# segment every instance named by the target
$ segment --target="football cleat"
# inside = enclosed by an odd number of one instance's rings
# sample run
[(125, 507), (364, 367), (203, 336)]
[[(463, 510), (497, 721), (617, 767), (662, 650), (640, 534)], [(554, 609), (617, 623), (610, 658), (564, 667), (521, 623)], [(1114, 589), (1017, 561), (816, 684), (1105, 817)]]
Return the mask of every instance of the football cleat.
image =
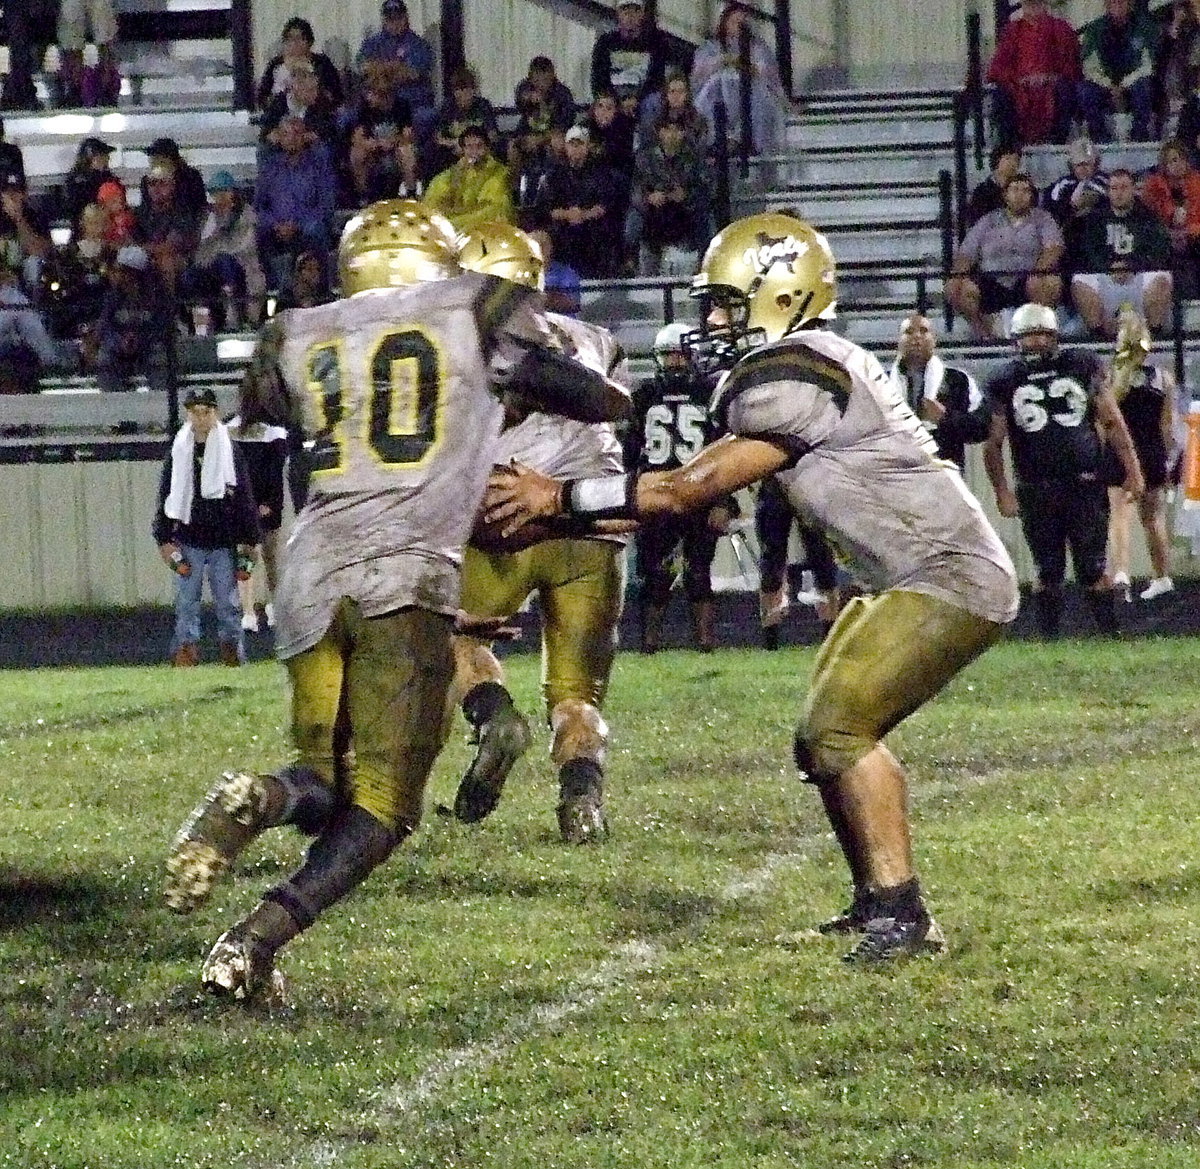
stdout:
[(589, 792), (563, 800), (557, 807), (557, 816), (562, 841), (567, 844), (584, 844), (598, 842), (608, 834), (600, 798), (597, 794)]
[(203, 903), (239, 854), (263, 828), (261, 819), (266, 790), (264, 777), (241, 772), (224, 774), (183, 824), (171, 845), (166, 864), (165, 899), (168, 908), (179, 913), (189, 913)]
[(817, 932), (824, 935), (860, 933), (865, 931), (873, 913), (873, 902), (868, 893), (856, 893), (850, 906), (834, 917), (816, 926)]
[(205, 990), (214, 995), (274, 1008), (286, 1006), (286, 982), (280, 971), (275, 968), (273, 952), (240, 924), (222, 934), (212, 948), (202, 967), (201, 980)]
[(506, 780), (513, 766), (531, 745), (532, 735), (528, 722), (511, 704), (505, 702), (479, 730), (476, 735), (477, 750), (468, 770), (461, 781), (455, 798), (454, 813), (458, 820), (468, 823), (480, 822), (497, 807)]
[(855, 965), (881, 965), (925, 953), (936, 954), (945, 950), (945, 938), (938, 924), (926, 914), (918, 920), (905, 921), (892, 917), (874, 917), (864, 926), (864, 935), (857, 945), (843, 956), (843, 961)]

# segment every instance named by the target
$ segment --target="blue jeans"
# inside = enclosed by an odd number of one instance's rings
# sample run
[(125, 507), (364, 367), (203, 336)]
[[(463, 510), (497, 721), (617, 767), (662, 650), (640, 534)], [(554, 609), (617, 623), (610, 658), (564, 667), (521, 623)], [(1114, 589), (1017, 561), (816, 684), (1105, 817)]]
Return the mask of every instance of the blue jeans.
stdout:
[(230, 548), (206, 549), (180, 544), (183, 555), (192, 567), (189, 575), (176, 577), (175, 625), (171, 648), (172, 656), (182, 644), (198, 644), (201, 634), (201, 604), (204, 581), (207, 577), (216, 612), (219, 642), (236, 646), (239, 660), (245, 660), (240, 606), (235, 575), (235, 551)]

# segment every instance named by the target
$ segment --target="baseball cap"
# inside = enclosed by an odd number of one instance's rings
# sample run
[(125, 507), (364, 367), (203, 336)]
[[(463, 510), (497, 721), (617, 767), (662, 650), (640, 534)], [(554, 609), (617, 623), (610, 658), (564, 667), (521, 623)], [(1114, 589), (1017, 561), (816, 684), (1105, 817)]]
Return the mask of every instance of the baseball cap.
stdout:
[(643, 0), (618, 0), (617, 8), (631, 7), (640, 9), (644, 8)]
[(164, 157), (174, 160), (179, 160), (180, 156), (179, 146), (175, 140), (169, 137), (160, 137), (152, 142), (145, 152), (151, 157)]
[(118, 249), (115, 262), (119, 266), (128, 268), (138, 271), (146, 271), (149, 265), (149, 255), (142, 247), (134, 245), (125, 245)]
[(97, 137), (86, 137), (80, 144), (80, 151), (92, 156), (113, 154), (117, 150), (114, 146)]
[(566, 141), (582, 141), (586, 143), (590, 141), (590, 134), (586, 127), (579, 125), (575, 125), (566, 131), (565, 138)]
[(381, 7), (381, 13), (385, 15), (408, 15), (408, 9), (405, 0), (383, 0)]
[(214, 390), (210, 387), (196, 387), (189, 389), (184, 399), (184, 407), (200, 406), (218, 408), (218, 401)]
[(208, 190), (212, 192), (237, 190), (238, 185), (236, 180), (230, 171), (223, 169), (215, 173), (210, 180), (208, 184)]

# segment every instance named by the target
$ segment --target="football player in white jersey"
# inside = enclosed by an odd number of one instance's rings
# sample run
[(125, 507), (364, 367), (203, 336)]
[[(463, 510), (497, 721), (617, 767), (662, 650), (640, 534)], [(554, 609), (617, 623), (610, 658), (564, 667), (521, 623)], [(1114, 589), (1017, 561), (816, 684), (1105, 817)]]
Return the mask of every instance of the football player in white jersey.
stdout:
[(246, 844), (265, 828), (290, 823), (316, 836), (299, 870), (267, 892), (252, 912), (220, 936), (202, 968), (202, 982), (212, 992), (271, 1002), (282, 993), (275, 952), (364, 880), (420, 822), (426, 778), (444, 739), (446, 701), (453, 670), (451, 636), (458, 604), (462, 552), (483, 494), (505, 409), (501, 396), (513, 393), (593, 421), (621, 415), (629, 400), (621, 388), (564, 355), (549, 331), (535, 292), (500, 279), (462, 271), (451, 225), (410, 200), (374, 204), (348, 223), (339, 248), (342, 299), (328, 305), (286, 312), (265, 326), (242, 390), (242, 417), (298, 426), (310, 441), (310, 492), (288, 541), (276, 603), (277, 650), (291, 679), (294, 763), (271, 775), (226, 774), (180, 829), (168, 855), (165, 894), (169, 907), (185, 913), (199, 905)]
[[(593, 843), (606, 833), (602, 782), (609, 728), (600, 713), (615, 653), (624, 589), (624, 536), (562, 531), (514, 552), (486, 546), (483, 534), (465, 552), (461, 607), (474, 618), (511, 619), (531, 594), (537, 595), (542, 622), (543, 695), (552, 736), (549, 754), (558, 771), (557, 819), (565, 843)], [(487, 641), (462, 635), (455, 638), (455, 691), (476, 738), (477, 752), (455, 796), (455, 815), (467, 822), (480, 821), (494, 809), (511, 766), (530, 743), (529, 727), (505, 687), (503, 669)], [(610, 423), (589, 424), (535, 411), (506, 428), (494, 453), (497, 464), (518, 461), (562, 479), (623, 473), (622, 448)], [(521, 229), (502, 223), (486, 223), (473, 228), (464, 238), (460, 260), (469, 270), (500, 276), (525, 286), (542, 288), (544, 266), (538, 244)], [(628, 378), (623, 351), (607, 329), (549, 312), (547, 318), (577, 360), (627, 386)]]
[(703, 258), (694, 289), (713, 304), (707, 348), (742, 354), (718, 391), (717, 411), (726, 434), (679, 470), (563, 483), (519, 466), (493, 475), (486, 515), (503, 532), (515, 532), (525, 520), (559, 515), (639, 522), (692, 511), (772, 474), (802, 520), (820, 526), (859, 582), (876, 591), (845, 606), (821, 646), (795, 740), (795, 758), (806, 779), (816, 785), (849, 868), (854, 894), (850, 909), (823, 927), (825, 932), (862, 933), (845, 958), (852, 963), (880, 963), (944, 947), (943, 937), (924, 904), (913, 862), (904, 770), (882, 741), (891, 729), (938, 692), (959, 670), (999, 638), (1018, 611), (1016, 576), (1010, 557), (956, 471), (938, 457), (936, 444), (873, 356), (825, 327), (835, 310), (835, 264), (826, 240), (803, 220), (767, 212), (735, 221), (715, 237)]

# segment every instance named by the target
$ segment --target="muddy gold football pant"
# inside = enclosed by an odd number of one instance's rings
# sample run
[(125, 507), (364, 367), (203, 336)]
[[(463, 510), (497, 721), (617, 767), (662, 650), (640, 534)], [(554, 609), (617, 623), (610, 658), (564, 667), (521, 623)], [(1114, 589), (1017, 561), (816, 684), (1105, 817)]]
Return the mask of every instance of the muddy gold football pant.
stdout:
[(470, 546), (466, 549), (460, 609), (473, 616), (492, 618), (513, 616), (531, 593), (536, 593), (542, 616), (542, 686), (547, 712), (564, 700), (575, 699), (599, 707), (603, 702), (614, 657), (624, 591), (624, 547), (614, 542), (591, 539), (550, 539), (511, 554), (486, 553)]
[[(446, 698), (453, 673), (451, 617), (418, 608), (406, 608), (380, 617), (363, 618), (354, 602), (343, 599), (329, 628), (317, 645), (286, 661), (292, 688), (292, 734), (300, 765), (314, 769), (350, 803), (361, 807), (393, 831), (412, 832), (421, 818), (425, 783), (447, 735)], [(340, 766), (339, 718), (348, 720), (355, 764), (343, 776)]]
[(811, 783), (830, 782), (859, 761), (896, 725), (940, 691), (952, 677), (999, 638), (1004, 627), (947, 602), (922, 593), (896, 590), (873, 596), (855, 597), (845, 606), (817, 653), (812, 682), (796, 735), (796, 761)]

